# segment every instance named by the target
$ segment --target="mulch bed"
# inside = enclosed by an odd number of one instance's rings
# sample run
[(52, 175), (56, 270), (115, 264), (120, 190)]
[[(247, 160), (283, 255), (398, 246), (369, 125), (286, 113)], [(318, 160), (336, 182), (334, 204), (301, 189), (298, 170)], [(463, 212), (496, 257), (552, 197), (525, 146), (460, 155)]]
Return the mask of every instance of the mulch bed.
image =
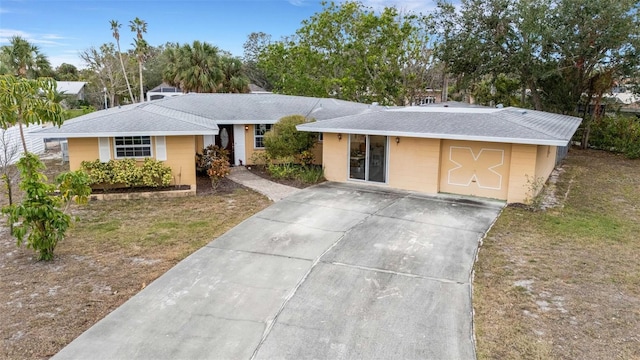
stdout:
[(237, 189), (247, 189), (246, 187), (231, 180), (224, 177), (219, 183), (215, 189), (213, 189), (210, 178), (204, 175), (198, 175), (197, 180), (197, 185), (196, 196), (204, 196), (214, 194), (214, 193), (219, 195), (226, 194), (230, 194), (234, 193)]

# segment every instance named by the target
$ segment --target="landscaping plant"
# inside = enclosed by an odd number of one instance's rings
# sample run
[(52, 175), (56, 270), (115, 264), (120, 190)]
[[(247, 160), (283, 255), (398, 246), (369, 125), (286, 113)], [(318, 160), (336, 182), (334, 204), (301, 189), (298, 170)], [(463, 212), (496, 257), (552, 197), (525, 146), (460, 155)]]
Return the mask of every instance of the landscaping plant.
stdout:
[(81, 164), (81, 170), (87, 174), (89, 179), (89, 185), (101, 187), (105, 192), (108, 188), (119, 187), (164, 187), (169, 186), (173, 178), (171, 168), (165, 165), (160, 161), (146, 157), (140, 166), (137, 160), (129, 158), (130, 159), (114, 160), (104, 163), (99, 160), (91, 161), (83, 161)]
[(42, 172), (44, 165), (36, 154), (27, 153), (16, 163), (21, 176), (20, 188), (26, 194), (20, 203), (7, 206), (2, 209), (2, 213), (8, 215), (8, 221), (11, 226), (11, 234), (16, 237), (18, 246), (26, 243), (27, 247), (36, 251), (38, 255), (38, 260), (52, 260), (57, 243), (62, 240), (71, 224), (71, 216), (66, 213), (72, 200), (80, 204), (86, 203), (91, 192), (87, 175), (81, 171), (68, 172), (59, 175), (56, 179), (56, 184), (48, 184), (46, 176)]
[(315, 145), (317, 138), (317, 134), (309, 132), (302, 132), (297, 130), (295, 126), (308, 122), (306, 118), (300, 115), (294, 115), (281, 118), (274, 126), (272, 130), (266, 133), (264, 137), (266, 166), (268, 173), (273, 177), (277, 179), (289, 179), (296, 180), (308, 184), (318, 183), (324, 179), (322, 166), (313, 166), (314, 156), (311, 148)]
[(203, 149), (203, 154), (197, 154), (197, 162), (196, 166), (207, 174), (211, 181), (212, 188), (215, 190), (222, 179), (229, 175), (230, 171), (229, 159), (229, 155), (228, 151), (216, 145), (209, 145)]

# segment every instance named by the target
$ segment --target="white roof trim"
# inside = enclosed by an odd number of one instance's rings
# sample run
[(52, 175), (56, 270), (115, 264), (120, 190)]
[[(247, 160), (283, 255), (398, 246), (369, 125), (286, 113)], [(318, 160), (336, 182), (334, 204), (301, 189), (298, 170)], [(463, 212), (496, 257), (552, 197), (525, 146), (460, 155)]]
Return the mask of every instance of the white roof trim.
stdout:
[(218, 130), (211, 129), (213, 130), (193, 131), (132, 131), (89, 133), (70, 133), (38, 132), (33, 132), (26, 135), (28, 136), (42, 138), (86, 138), (109, 137), (134, 136), (177, 136), (200, 135), (217, 135), (219, 134)]
[(297, 127), (296, 128), (301, 131), (315, 132), (369, 135), (394, 136), (401, 137), (424, 138), (436, 139), (457, 140), (479, 141), (486, 142), (509, 143), (536, 145), (566, 146), (569, 141), (561, 140), (516, 138), (500, 137), (465, 135), (450, 134), (428, 133), (405, 132), (397, 131), (383, 131), (356, 129), (319, 128), (307, 129)]
[(236, 124), (241, 125), (262, 124), (273, 124), (277, 123), (279, 119), (264, 119), (262, 120), (214, 120), (217, 125)]
[(504, 108), (495, 108), (473, 107), (455, 107), (433, 106), (407, 106), (409, 107), (393, 108), (386, 109), (386, 111), (391, 112), (410, 112), (433, 113), (463, 113), (476, 114), (493, 113), (506, 109)]

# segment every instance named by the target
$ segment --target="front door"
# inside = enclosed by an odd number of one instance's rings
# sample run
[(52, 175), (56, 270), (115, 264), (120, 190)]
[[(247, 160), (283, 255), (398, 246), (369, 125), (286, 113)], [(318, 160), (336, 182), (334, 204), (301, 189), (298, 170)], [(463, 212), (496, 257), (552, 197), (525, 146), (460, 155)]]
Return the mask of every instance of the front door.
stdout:
[(234, 150), (233, 125), (219, 125), (219, 134), (215, 138), (216, 145), (222, 148), (227, 150), (229, 154), (229, 162), (232, 166), (235, 163)]

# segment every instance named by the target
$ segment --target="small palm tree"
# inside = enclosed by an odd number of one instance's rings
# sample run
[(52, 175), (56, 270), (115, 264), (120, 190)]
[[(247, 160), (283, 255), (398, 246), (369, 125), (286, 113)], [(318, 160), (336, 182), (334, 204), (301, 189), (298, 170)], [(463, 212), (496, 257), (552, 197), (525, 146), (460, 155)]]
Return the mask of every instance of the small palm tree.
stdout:
[(132, 102), (135, 102), (135, 98), (134, 98), (127, 74), (124, 64), (121, 51), (119, 40), (120, 38), (119, 29), (121, 25), (117, 20), (111, 20), (110, 23), (113, 37), (115, 38), (118, 50), (119, 59), (120, 61), (123, 73), (126, 83), (130, 97)]
[(140, 98), (140, 102), (144, 102), (144, 97), (143, 78), (142, 74), (143, 64), (146, 58), (148, 51), (149, 47), (147, 42), (143, 38), (143, 33), (147, 33), (147, 23), (137, 17), (135, 19), (130, 21), (130, 27), (131, 31), (136, 33), (136, 37), (134, 40), (135, 52), (139, 67)]

